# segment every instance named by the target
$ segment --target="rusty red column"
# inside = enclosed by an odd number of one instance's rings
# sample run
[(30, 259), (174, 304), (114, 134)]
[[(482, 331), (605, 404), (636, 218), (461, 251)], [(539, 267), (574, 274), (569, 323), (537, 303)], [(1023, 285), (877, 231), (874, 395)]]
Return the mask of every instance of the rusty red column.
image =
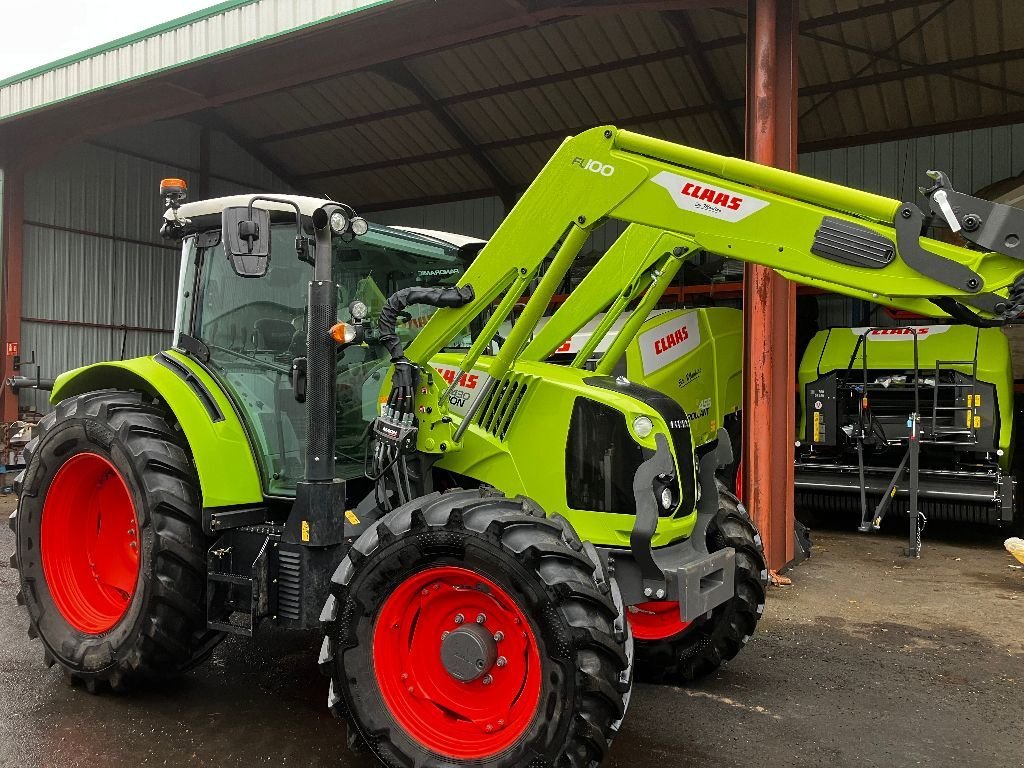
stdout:
[[(0, 351), (3, 355), (3, 381), (15, 374), (14, 364), (16, 354), (20, 353), (22, 293), (22, 268), (24, 204), (24, 174), (19, 168), (5, 169), (3, 181), (3, 226), (2, 250), (3, 260), (2, 333), (2, 346)], [(0, 389), (0, 422), (7, 423), (18, 420), (18, 394), (3, 385)]]
[[(744, 277), (744, 395), (743, 498), (761, 532), (770, 569), (778, 570), (793, 558), (793, 473), (795, 365), (795, 285), (764, 266), (746, 265)], [(797, 0), (748, 0), (746, 136), (746, 158), (784, 169), (796, 169), (798, 8)]]

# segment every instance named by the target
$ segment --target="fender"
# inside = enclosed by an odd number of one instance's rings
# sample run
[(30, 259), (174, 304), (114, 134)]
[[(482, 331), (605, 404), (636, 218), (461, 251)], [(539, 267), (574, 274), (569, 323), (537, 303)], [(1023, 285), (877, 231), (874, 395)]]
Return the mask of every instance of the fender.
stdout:
[[(262, 503), (263, 496), (258, 469), (245, 431), (235, 411), (220, 387), (203, 369), (183, 355), (172, 351), (162, 353), (172, 364), (180, 364), (180, 372), (158, 361), (158, 356), (136, 358), (119, 362), (103, 362), (66, 372), (56, 379), (50, 398), (52, 404), (87, 392), (110, 388), (143, 391), (165, 402), (184, 432), (198, 473), (204, 508)], [(204, 386), (213, 401), (204, 403), (200, 396), (186, 381), (182, 374), (185, 370)]]

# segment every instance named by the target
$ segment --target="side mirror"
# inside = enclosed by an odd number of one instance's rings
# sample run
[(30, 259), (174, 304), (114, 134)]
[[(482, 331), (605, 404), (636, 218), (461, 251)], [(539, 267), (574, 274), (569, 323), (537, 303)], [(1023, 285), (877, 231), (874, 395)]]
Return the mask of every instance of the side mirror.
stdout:
[(269, 268), (271, 231), (269, 210), (245, 206), (225, 208), (222, 215), (222, 237), (225, 249), (235, 274), (242, 277), (263, 277)]

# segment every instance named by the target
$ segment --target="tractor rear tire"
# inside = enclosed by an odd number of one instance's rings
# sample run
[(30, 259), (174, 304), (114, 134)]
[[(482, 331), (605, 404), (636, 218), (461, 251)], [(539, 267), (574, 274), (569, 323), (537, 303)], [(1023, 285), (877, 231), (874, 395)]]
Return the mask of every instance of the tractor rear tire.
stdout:
[(201, 527), (201, 501), (197, 477), (185, 440), (163, 410), (138, 392), (103, 390), (64, 400), (38, 424), (36, 436), (26, 447), (26, 468), (16, 483), (20, 504), (10, 523), (16, 534), (16, 551), (11, 562), (20, 572), (19, 600), (29, 610), (29, 636), (41, 639), (46, 666), (60, 664), (69, 683), (82, 682), (91, 693), (108, 687), (122, 691), (140, 680), (182, 672), (207, 658), (223, 634), (206, 631), (205, 610), (206, 538)]
[(331, 594), (321, 617), (326, 632), (319, 660), (331, 678), (329, 705), (333, 713), (350, 718), (350, 742), (373, 752), (386, 765), (407, 768), (481, 763), (497, 768), (555, 766), (586, 768), (602, 760), (625, 711), (632, 680), (628, 627), (617, 603), (617, 585), (609, 581), (593, 547), (581, 543), (565, 520), (546, 517), (529, 499), (510, 499), (492, 490), (455, 490), (421, 497), (388, 514), (360, 536), (332, 578)]
[[(657, 639), (641, 639), (638, 624), (634, 623), (634, 636), (637, 664), (637, 678), (652, 682), (691, 682), (706, 676), (737, 655), (751, 638), (764, 610), (768, 574), (761, 537), (745, 509), (735, 496), (719, 483), (719, 511), (708, 527), (707, 546), (710, 553), (730, 546), (736, 551), (735, 592), (733, 598), (713, 610), (711, 614), (688, 624), (677, 623), (679, 630), (676, 634)], [(638, 606), (630, 606), (630, 621), (635, 621)], [(672, 606), (678, 618), (678, 605), (673, 602), (660, 605)]]

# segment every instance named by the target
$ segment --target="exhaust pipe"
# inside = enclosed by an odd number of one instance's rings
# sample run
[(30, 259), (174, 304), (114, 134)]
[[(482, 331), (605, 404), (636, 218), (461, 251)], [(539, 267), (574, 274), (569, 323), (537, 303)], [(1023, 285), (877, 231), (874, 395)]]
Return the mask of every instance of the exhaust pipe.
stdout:
[(17, 376), (7, 378), (5, 384), (14, 391), (18, 392), (23, 389), (33, 389), (45, 391), (52, 391), (56, 379), (48, 378)]

